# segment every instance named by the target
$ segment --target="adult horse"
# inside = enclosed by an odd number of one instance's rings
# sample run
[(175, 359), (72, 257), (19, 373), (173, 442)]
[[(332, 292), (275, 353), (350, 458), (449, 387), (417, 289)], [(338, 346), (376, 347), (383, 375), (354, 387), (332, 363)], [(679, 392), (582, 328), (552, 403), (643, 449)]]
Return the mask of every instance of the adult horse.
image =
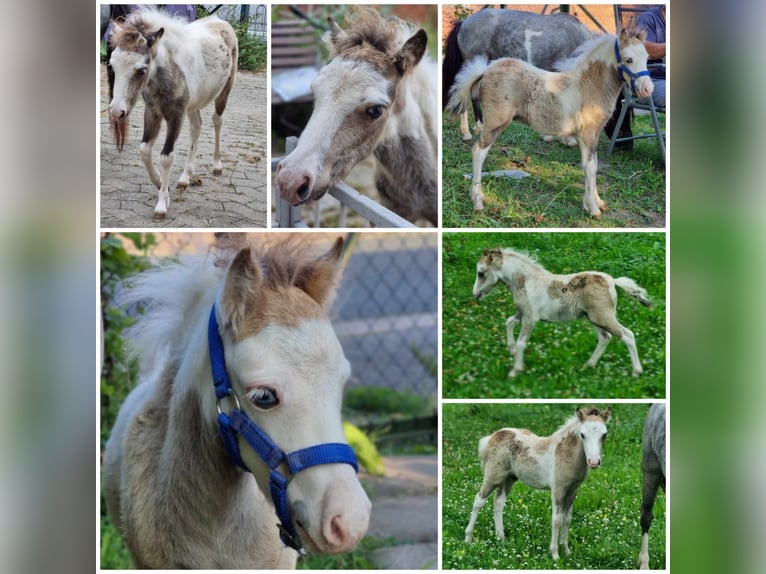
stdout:
[(136, 568), (251, 569), (292, 568), (304, 547), (314, 552), (334, 553), (352, 550), (367, 530), (371, 505), (356, 476), (357, 460), (344, 438), (340, 415), (342, 392), (351, 371), (327, 314), (339, 281), (342, 242), (339, 238), (330, 250), (318, 257), (310, 256), (311, 244), (295, 240), (257, 249), (241, 248), (226, 269), (217, 262), (176, 265), (140, 276), (125, 302), (147, 308), (129, 334), (141, 362), (140, 382), (122, 406), (104, 454), (103, 485), (108, 512), (123, 535)]
[(642, 539), (639, 557), (639, 569), (649, 569), (648, 531), (653, 521), (653, 509), (656, 496), (659, 488), (665, 489), (666, 473), (666, 442), (665, 438), (666, 408), (663, 403), (655, 403), (650, 407), (644, 426), (642, 442), (642, 488), (641, 521)]
[(559, 559), (559, 545), (563, 546), (565, 555), (569, 555), (568, 532), (572, 516), (572, 509), (578, 489), (587, 476), (589, 470), (600, 467), (603, 442), (607, 434), (606, 424), (610, 417), (610, 409), (577, 409), (575, 414), (550, 437), (541, 437), (526, 429), (504, 428), (480, 440), (478, 449), (483, 475), (482, 485), (475, 497), (471, 515), (465, 534), (465, 541), (470, 543), (478, 515), (492, 492), (496, 490), (494, 502), (494, 520), (496, 537), (504, 542), (503, 510), (507, 497), (517, 480), (533, 488), (550, 490), (552, 502), (552, 529), (550, 549), (553, 560)]
[[(512, 293), (517, 313), (506, 320), (508, 350), (515, 360), (508, 377), (514, 377), (524, 369), (524, 352), (535, 325), (538, 321), (563, 322), (587, 317), (595, 329), (598, 339), (597, 346), (585, 366), (595, 367), (612, 337), (616, 336), (624, 342), (629, 352), (634, 376), (639, 376), (643, 371), (637, 351), (633, 332), (616, 320), (617, 286), (646, 306), (652, 306), (647, 292), (628, 277), (614, 278), (604, 272), (590, 271), (560, 275), (548, 272), (534, 259), (527, 254), (508, 248), (496, 248), (485, 251), (477, 264), (473, 294), (476, 299), (482, 299), (500, 282), (504, 283)], [(521, 324), (518, 342), (514, 337), (514, 329), (517, 323)]]
[[(464, 62), (478, 56), (484, 56), (490, 61), (505, 57), (517, 58), (545, 70), (553, 71), (555, 63), (568, 57), (581, 45), (594, 36), (577, 18), (569, 14), (557, 13), (548, 15), (508, 9), (485, 8), (474, 13), (463, 21), (455, 21), (445, 43), (442, 80), (442, 108), (446, 107), (449, 92)], [(472, 138), (468, 124), (467, 110), (461, 114), (460, 130), (464, 141)]]
[[(223, 113), (236, 76), (238, 53), (236, 34), (230, 24), (213, 16), (187, 23), (152, 8), (144, 8), (126, 17), (122, 23), (115, 22), (110, 42), (114, 50), (109, 62), (115, 73), (114, 95), (108, 107), (117, 150), (122, 151), (126, 139), (129, 116), (140, 94), (145, 101), (144, 129), (139, 152), (151, 180), (158, 190), (158, 201), (154, 211), (154, 220), (164, 220), (170, 201), (169, 184), (175, 146), (185, 115), (190, 120), (191, 145), (184, 170), (176, 186), (184, 190), (189, 184), (198, 185), (202, 182), (194, 172), (195, 158), (201, 127), (200, 109), (215, 101), (213, 120), (215, 140), (213, 174), (222, 175), (220, 140)], [(161, 176), (155, 169), (152, 158), (152, 149), (164, 119), (167, 124), (166, 138), (160, 156)]]
[(489, 63), (485, 57), (474, 58), (463, 67), (450, 94), (447, 111), (454, 115), (463, 113), (472, 101), (477, 119), (482, 122), (481, 134), (473, 147), (473, 172), (470, 196), (475, 210), (483, 210), (481, 179), (482, 166), (491, 146), (504, 129), (515, 119), (544, 135), (561, 137), (575, 136), (579, 144), (585, 179), (583, 209), (597, 219), (607, 204), (599, 197), (596, 187), (597, 153), (599, 135), (613, 111), (617, 95), (623, 82), (627, 83), (639, 97), (649, 97), (654, 87), (646, 69), (648, 56), (643, 43), (645, 31), (638, 34), (622, 29), (618, 37), (607, 35), (598, 36), (578, 48), (572, 58), (560, 64), (561, 72), (549, 72), (517, 59), (505, 58)]
[(361, 9), (350, 14), (346, 32), (330, 18), (327, 42), (332, 58), (313, 82), (314, 110), (296, 148), (278, 164), (276, 180), (281, 196), (294, 206), (321, 198), (335, 183), (344, 178), (357, 163), (372, 153), (377, 161), (375, 183), (385, 204), (398, 214), (412, 222), (422, 217), (436, 227), (438, 223), (437, 168), (437, 66), (426, 53), (427, 37), (424, 29), (417, 30), (399, 19), (384, 19), (373, 9)]

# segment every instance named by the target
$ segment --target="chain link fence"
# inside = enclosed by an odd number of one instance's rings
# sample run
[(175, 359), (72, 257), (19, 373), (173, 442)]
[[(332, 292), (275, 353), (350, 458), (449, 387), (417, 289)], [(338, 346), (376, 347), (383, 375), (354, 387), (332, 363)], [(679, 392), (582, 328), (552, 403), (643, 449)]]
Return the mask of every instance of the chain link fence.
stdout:
[(352, 385), (379, 387), (409, 392), (435, 400), (437, 389), (437, 345), (438, 335), (437, 266), (438, 238), (436, 233), (364, 233), (348, 234), (346, 253), (347, 261), (341, 286), (331, 314), (334, 326), (352, 368)]

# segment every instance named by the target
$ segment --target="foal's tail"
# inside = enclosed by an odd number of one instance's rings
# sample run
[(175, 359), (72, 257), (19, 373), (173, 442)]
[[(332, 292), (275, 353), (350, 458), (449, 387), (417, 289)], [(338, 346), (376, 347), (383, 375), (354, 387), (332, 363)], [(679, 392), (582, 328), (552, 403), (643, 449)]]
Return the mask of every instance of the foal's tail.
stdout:
[(487, 457), (486, 448), (489, 441), (491, 437), (491, 435), (483, 437), (478, 444), (478, 452), (480, 460), (480, 464), (482, 472), (484, 471), (486, 461)]
[(443, 63), (442, 82), (442, 108), (445, 109), (447, 105), (449, 91), (453, 84), (456, 76), (463, 64), (463, 58), (458, 45), (457, 38), (460, 29), (463, 23), (461, 20), (454, 20), (452, 29), (446, 39)]
[(646, 290), (638, 285), (631, 279), (627, 277), (614, 278), (614, 284), (626, 291), (627, 294), (635, 298), (643, 305), (647, 307), (651, 307), (653, 303), (650, 299)]
[(477, 121), (482, 122), (481, 111), (478, 105), (479, 92), (478, 92), (479, 82), (489, 66), (489, 62), (487, 56), (477, 56), (465, 63), (460, 71), (456, 76), (454, 84), (450, 90), (449, 99), (447, 106), (446, 111), (453, 116), (459, 115), (467, 111), (469, 102), (473, 102), (475, 117)]

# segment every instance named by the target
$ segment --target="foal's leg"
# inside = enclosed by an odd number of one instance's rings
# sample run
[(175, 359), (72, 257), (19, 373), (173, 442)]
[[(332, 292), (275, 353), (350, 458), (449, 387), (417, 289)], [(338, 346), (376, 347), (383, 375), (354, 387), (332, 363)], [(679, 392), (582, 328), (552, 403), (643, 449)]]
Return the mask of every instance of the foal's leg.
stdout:
[(649, 569), (648, 532), (653, 520), (653, 507), (659, 486), (663, 484), (663, 475), (659, 472), (647, 472), (645, 471), (643, 475), (643, 483), (641, 513), (641, 522), (642, 536), (641, 549), (639, 555), (639, 569)]
[[(500, 487), (500, 485), (487, 481), (486, 476), (485, 477), (481, 487), (475, 497), (473, 505), (470, 519), (465, 531), (465, 542), (472, 542), (472, 535), (477, 519), (479, 513), (486, 503), (489, 496), (496, 487)], [(501, 529), (500, 536), (503, 534)]]
[(494, 507), (494, 521), (496, 536), (498, 540), (503, 541), (505, 540), (503, 521), (503, 511), (507, 496), (514, 484), (516, 479), (512, 477), (507, 477), (505, 483), (498, 487), (493, 503)]
[(633, 332), (620, 324), (622, 332), (621, 340), (625, 343), (629, 351), (632, 365), (633, 376), (637, 377), (644, 372), (638, 355)]
[(161, 185), (160, 177), (155, 169), (152, 159), (152, 149), (161, 127), (162, 117), (159, 112), (146, 107), (144, 115), (144, 130), (139, 150), (139, 154), (147, 170), (151, 182), (159, 189)]
[(509, 377), (513, 378), (524, 369), (524, 352), (531, 334), (536, 323), (536, 320), (529, 318), (528, 314), (521, 315), (521, 326), (519, 336), (516, 345), (514, 361), (512, 369), (509, 373)]
[(184, 170), (177, 184), (177, 189), (186, 189), (190, 182), (193, 185), (199, 185), (201, 182), (200, 178), (194, 176), (196, 154), (202, 122), (199, 109), (195, 110), (188, 109), (187, 114), (190, 124), (191, 144), (188, 156)]
[(601, 209), (606, 209), (606, 204), (602, 201), (598, 195), (596, 185), (596, 178), (598, 165), (597, 152), (597, 146), (598, 140), (584, 136), (580, 136), (579, 142), (581, 153), (581, 160), (585, 178), (585, 190), (583, 200), (583, 209), (595, 218), (599, 219), (601, 215)]
[(469, 125), (468, 111), (466, 110), (461, 114), (460, 119), (460, 132), (462, 136), (462, 139), (467, 141), (472, 139), (472, 135), (470, 130)]
[(215, 100), (215, 107), (213, 117), (213, 122), (215, 134), (214, 161), (213, 172), (214, 176), (218, 176), (222, 174), (222, 164), (220, 148), (220, 138), (221, 128), (223, 123), (222, 116), (226, 108), (228, 97), (233, 86), (236, 76), (237, 58), (234, 56), (231, 73), (224, 87), (221, 92)]
[(598, 328), (604, 329), (624, 342), (629, 352), (632, 365), (633, 376), (639, 376), (643, 371), (641, 363), (638, 355), (633, 332), (616, 321), (613, 310), (608, 312), (604, 311), (600, 312), (596, 311), (592, 311), (588, 315), (589, 320)]
[(473, 161), (472, 184), (470, 195), (475, 210), (480, 211), (484, 209), (483, 202), (483, 195), (481, 187), (481, 175), (483, 164), (490, 148), (494, 142), (506, 127), (510, 124), (512, 118), (489, 130), (489, 121), (485, 114), (485, 122), (480, 135), (473, 147)]
[(593, 325), (594, 328), (598, 337), (598, 343), (596, 348), (586, 364), (586, 367), (595, 367), (600, 358), (603, 354), (612, 337), (612, 335), (606, 330), (596, 325)]
[(169, 206), (170, 200), (169, 186), (170, 174), (174, 159), (174, 145), (177, 139), (183, 123), (184, 114), (179, 112), (170, 117), (166, 117), (167, 127), (166, 139), (160, 155), (160, 164), (162, 169), (160, 186), (158, 192), (158, 202), (154, 210), (154, 220), (159, 221), (164, 220)]
[(550, 547), (549, 547), (553, 560), (559, 560), (559, 534), (563, 524), (564, 509), (563, 508), (563, 494), (559, 489), (554, 487), (551, 491), (552, 513), (551, 524), (552, 522), (552, 527)]
[(514, 338), (514, 331), (515, 325), (519, 322), (521, 318), (521, 314), (517, 313), (507, 319), (506, 323), (507, 335), (507, 344), (509, 352), (512, 357), (515, 353), (516, 349), (516, 342)]
[(577, 488), (573, 488), (568, 490), (564, 498), (562, 507), (563, 509), (563, 514), (560, 535), (560, 542), (563, 547), (565, 555), (569, 556), (571, 552), (568, 545), (568, 532), (572, 517), (572, 511), (574, 502), (577, 492)]

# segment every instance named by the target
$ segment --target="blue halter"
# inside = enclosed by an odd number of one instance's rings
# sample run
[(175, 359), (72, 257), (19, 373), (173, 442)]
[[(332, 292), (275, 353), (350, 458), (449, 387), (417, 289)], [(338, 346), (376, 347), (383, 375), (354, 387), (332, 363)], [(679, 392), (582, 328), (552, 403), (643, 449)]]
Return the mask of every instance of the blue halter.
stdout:
[(622, 63), (622, 59), (619, 47), (619, 42), (616, 38), (614, 46), (618, 73), (621, 79), (627, 83), (624, 73), (630, 78), (630, 86), (633, 93), (635, 94), (635, 80), (642, 76), (651, 76), (648, 70), (640, 71), (642, 72), (635, 73)]
[[(354, 451), (348, 444), (338, 443), (325, 443), (287, 453), (281, 450), (259, 426), (253, 422), (241, 408), (237, 395), (233, 389), (226, 369), (223, 345), (218, 326), (214, 304), (210, 316), (208, 330), (208, 339), (212, 373), (217, 401), (219, 432), (228, 453), (233, 462), (247, 472), (252, 472), (245, 464), (240, 454), (238, 435), (242, 436), (252, 449), (256, 452), (271, 471), (269, 484), (272, 499), (279, 522), (277, 526), (279, 530), (281, 540), (285, 545), (298, 551), (301, 556), (306, 554), (289, 513), (287, 491), (290, 481), (296, 473), (307, 468), (323, 464), (350, 464), (358, 473), (358, 465)], [(227, 398), (232, 398), (234, 405), (229, 415), (224, 412), (220, 404)], [(278, 469), (282, 462), (286, 464), (290, 473), (286, 478)]]

